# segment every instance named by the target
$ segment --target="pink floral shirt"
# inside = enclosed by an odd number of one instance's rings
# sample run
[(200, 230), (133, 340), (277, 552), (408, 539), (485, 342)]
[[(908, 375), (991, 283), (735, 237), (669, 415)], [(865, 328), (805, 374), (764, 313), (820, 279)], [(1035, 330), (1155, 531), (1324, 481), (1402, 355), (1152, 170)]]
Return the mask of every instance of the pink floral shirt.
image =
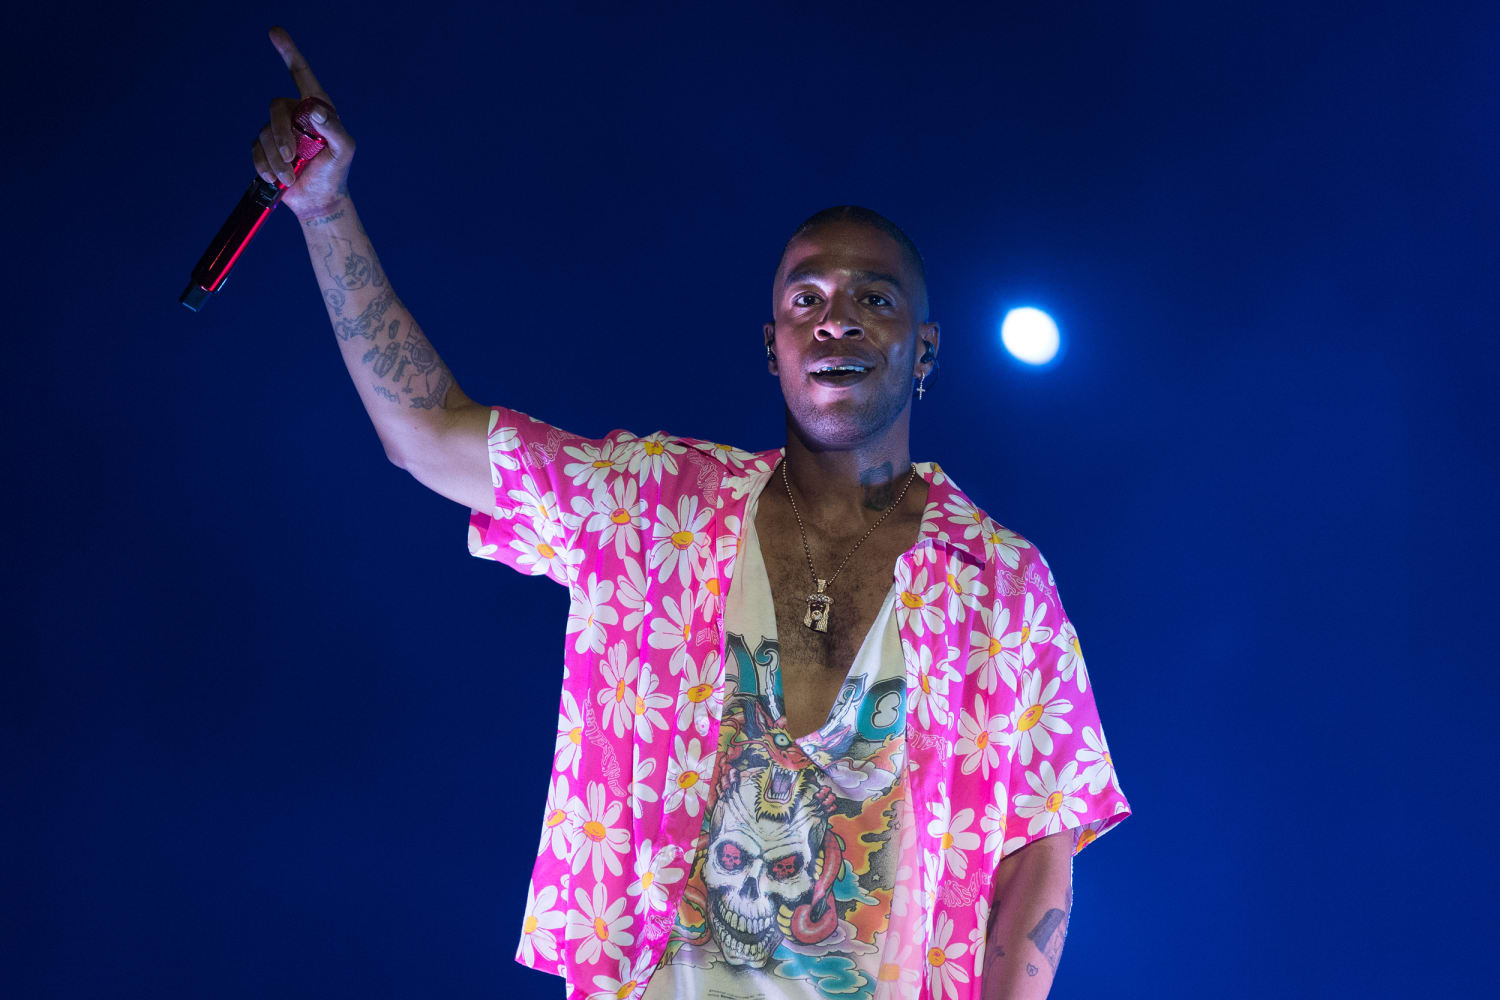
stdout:
[[(641, 438), (622, 430), (587, 440), (503, 407), (491, 407), (488, 445), (496, 503), (469, 516), (469, 552), (569, 586), (571, 596), (554, 764), (517, 957), (525, 965), (566, 978), (569, 998), (639, 997), (662, 956), (710, 804), (724, 693), (723, 599), (731, 584), (747, 497), (776, 466), (783, 449), (755, 453), (658, 432)], [(1050, 569), (1037, 548), (978, 509), (934, 462), (917, 465), (930, 493), (917, 543), (898, 561), (896, 612), (906, 667), (907, 774), (921, 859), (919, 968), (890, 970), (919, 997), (978, 998), (991, 881), (999, 860), (1038, 837), (1070, 829), (1076, 853), (1129, 814), (1102, 730), (1075, 630), (1063, 610)]]

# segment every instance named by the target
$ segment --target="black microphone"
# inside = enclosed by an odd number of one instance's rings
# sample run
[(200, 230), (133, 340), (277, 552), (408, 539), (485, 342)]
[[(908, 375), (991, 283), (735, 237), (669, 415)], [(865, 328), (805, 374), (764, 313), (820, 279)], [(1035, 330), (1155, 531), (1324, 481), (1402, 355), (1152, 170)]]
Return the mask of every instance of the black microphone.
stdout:
[[(286, 186), (277, 181), (273, 185), (257, 175), (193, 269), (189, 284), (179, 299), (180, 303), (195, 312), (200, 310), (211, 294), (222, 289), (232, 268), (265, 220), (279, 203)], [(323, 107), (325, 115), (333, 115), (334, 109), (319, 98), (310, 97), (301, 101), (293, 111), (292, 122), (297, 134), (297, 147), (292, 168), (294, 176), (326, 146), (326, 140), (313, 129), (311, 115), (314, 108)]]

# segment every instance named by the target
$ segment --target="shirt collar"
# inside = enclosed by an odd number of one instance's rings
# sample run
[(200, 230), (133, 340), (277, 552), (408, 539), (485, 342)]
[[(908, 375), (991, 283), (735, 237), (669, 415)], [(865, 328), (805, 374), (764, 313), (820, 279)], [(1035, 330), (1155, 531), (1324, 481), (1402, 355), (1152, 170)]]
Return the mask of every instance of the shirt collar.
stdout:
[[(931, 544), (962, 555), (982, 569), (986, 564), (985, 527), (967, 538), (967, 530), (951, 531), (944, 527), (948, 515), (970, 510), (983, 513), (935, 461), (917, 462), (917, 474), (929, 484), (929, 495), (917, 541), (912, 551), (924, 545)], [(785, 455), (785, 447), (760, 452), (753, 457), (764, 464), (766, 471), (762, 475), (768, 477)]]

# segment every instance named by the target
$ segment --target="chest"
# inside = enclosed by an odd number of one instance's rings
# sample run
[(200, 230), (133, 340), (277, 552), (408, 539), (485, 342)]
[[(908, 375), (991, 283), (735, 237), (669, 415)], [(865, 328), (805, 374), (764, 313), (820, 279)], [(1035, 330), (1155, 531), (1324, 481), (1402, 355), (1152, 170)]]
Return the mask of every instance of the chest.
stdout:
[(891, 516), (857, 547), (866, 526), (846, 535), (808, 533), (807, 542), (818, 577), (831, 580), (825, 591), (831, 599), (826, 633), (805, 626), (809, 594), (815, 590), (797, 523), (789, 513), (763, 501), (756, 515), (756, 527), (776, 615), (783, 697), (789, 730), (798, 739), (822, 726), (892, 585), (895, 562), (916, 541), (921, 516)]

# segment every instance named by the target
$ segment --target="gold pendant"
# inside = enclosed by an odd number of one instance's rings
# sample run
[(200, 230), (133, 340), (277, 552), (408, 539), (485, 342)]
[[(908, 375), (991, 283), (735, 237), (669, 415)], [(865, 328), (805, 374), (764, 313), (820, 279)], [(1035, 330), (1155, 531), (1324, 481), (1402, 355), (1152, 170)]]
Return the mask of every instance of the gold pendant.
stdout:
[(804, 625), (816, 631), (826, 633), (831, 614), (832, 598), (824, 592), (826, 581), (819, 578), (816, 582), (817, 591), (807, 596), (808, 609), (803, 621)]

